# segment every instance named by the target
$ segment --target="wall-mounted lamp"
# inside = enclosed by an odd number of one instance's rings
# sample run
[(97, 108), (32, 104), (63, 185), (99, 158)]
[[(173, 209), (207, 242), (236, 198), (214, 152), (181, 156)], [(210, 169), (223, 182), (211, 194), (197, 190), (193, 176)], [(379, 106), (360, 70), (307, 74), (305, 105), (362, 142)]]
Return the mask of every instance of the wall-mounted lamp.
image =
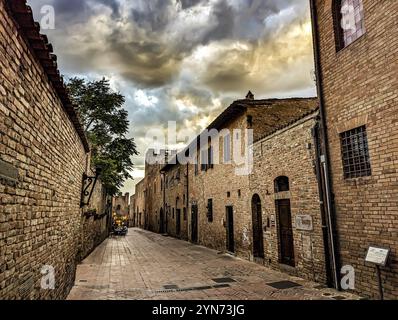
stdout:
[(83, 173), (83, 182), (82, 187), (81, 202), (80, 206), (81, 208), (85, 206), (89, 205), (95, 186), (99, 176), (100, 176), (101, 172), (101, 168), (97, 167), (96, 170), (96, 175), (94, 176), (89, 176), (85, 173)]

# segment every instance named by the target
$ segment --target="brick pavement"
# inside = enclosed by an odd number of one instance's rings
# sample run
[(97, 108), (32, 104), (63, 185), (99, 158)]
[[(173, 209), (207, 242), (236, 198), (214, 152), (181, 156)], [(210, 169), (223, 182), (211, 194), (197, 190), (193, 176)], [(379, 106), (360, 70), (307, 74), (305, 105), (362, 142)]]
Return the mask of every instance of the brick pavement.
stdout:
[[(272, 270), (262, 266), (183, 241), (137, 229), (131, 229), (126, 237), (109, 238), (96, 249), (82, 264), (78, 266), (75, 285), (69, 295), (68, 300), (132, 300), (199, 300), (203, 299), (216, 300), (302, 300), (357, 299), (358, 297), (319, 286), (319, 284), (313, 283)], [(291, 281), (302, 286), (286, 289), (275, 289), (267, 284), (286, 280)], [(227, 283), (225, 279), (218, 283), (212, 279), (229, 278), (237, 282)]]

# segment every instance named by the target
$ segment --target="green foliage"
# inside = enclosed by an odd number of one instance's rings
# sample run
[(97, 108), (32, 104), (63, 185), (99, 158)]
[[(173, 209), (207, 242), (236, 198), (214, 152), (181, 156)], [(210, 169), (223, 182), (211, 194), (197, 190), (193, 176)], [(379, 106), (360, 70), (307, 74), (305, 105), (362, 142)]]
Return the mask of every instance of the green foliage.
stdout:
[(115, 195), (122, 186), (125, 180), (133, 177), (130, 174), (133, 168), (133, 163), (131, 157), (138, 154), (134, 139), (128, 138), (126, 136), (129, 130), (128, 112), (123, 107), (125, 100), (124, 96), (119, 93), (113, 92), (110, 86), (109, 81), (104, 78), (99, 81), (95, 81), (87, 82), (83, 79), (77, 78), (72, 78), (68, 83), (71, 98), (78, 108), (81, 120), (92, 147), (92, 164), (102, 169), (101, 179), (109, 195)]

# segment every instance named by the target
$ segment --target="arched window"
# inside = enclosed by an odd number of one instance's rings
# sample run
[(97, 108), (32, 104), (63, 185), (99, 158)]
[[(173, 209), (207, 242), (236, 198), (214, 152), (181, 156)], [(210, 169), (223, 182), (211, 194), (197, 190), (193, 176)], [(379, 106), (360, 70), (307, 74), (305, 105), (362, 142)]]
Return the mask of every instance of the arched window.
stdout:
[(363, 35), (365, 34), (364, 9), (362, 0), (334, 0), (333, 7), (334, 21), (336, 41), (337, 51), (341, 50), (352, 43)]
[(275, 179), (275, 193), (283, 192), (291, 190), (290, 189), (289, 182), (289, 178), (285, 176), (281, 176)]

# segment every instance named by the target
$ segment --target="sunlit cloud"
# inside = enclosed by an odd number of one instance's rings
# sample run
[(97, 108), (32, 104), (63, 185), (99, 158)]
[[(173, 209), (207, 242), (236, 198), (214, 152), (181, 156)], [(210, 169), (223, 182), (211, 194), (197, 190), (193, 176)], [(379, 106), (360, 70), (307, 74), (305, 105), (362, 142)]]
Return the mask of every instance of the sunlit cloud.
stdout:
[[(88, 79), (98, 79), (104, 76), (110, 80), (112, 88), (125, 96), (131, 124), (129, 135), (135, 138), (141, 155), (134, 158), (136, 169), (133, 173), (135, 181), (128, 181), (123, 191), (133, 192), (134, 186), (144, 175), (144, 157), (150, 141), (145, 134), (152, 128), (167, 130), (168, 121), (176, 121), (179, 133), (188, 128), (198, 134), (225, 108), (234, 100), (244, 98), (248, 90), (254, 92), (257, 98), (304, 96), (315, 96), (310, 18), (307, 0), (90, 0), (29, 0), (37, 19), (40, 20), (40, 8), (44, 5), (53, 5), (56, 13), (55, 30), (43, 30), (54, 45), (61, 71), (66, 77), (83, 76)], [(177, 143), (169, 147), (181, 148), (183, 144)]]

